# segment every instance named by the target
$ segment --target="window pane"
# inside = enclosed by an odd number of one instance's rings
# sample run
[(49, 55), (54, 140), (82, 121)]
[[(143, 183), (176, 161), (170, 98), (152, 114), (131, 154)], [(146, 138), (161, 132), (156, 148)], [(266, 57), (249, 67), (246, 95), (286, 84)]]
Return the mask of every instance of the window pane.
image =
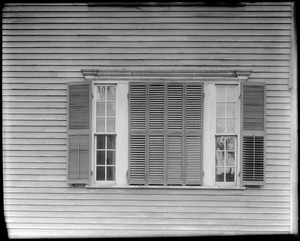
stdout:
[(115, 118), (107, 118), (107, 132), (115, 132)]
[(115, 103), (111, 102), (112, 103), (107, 103), (107, 116), (115, 116)]
[(231, 167), (230, 168), (226, 168), (226, 182), (234, 182), (235, 170), (235, 168)]
[(236, 117), (236, 103), (227, 103), (227, 117)]
[(97, 135), (97, 149), (105, 149), (105, 136), (103, 135)]
[(96, 101), (104, 101), (105, 99), (105, 86), (97, 86), (96, 89)]
[(115, 149), (115, 136), (113, 135), (108, 135), (107, 138), (107, 149)]
[(113, 166), (108, 166), (107, 169), (107, 180), (112, 181), (110, 180), (115, 180), (115, 167)]
[(224, 152), (222, 151), (216, 151), (216, 166), (224, 166), (224, 158), (225, 160), (224, 156)]
[(216, 150), (223, 150), (225, 149), (225, 145), (226, 137), (222, 136), (220, 136), (216, 138)]
[(104, 180), (105, 180), (105, 167), (103, 166), (97, 166), (96, 173), (96, 180), (101, 180), (99, 181)]
[(105, 116), (105, 102), (98, 102), (96, 105), (96, 116)]
[(225, 86), (217, 86), (216, 91), (217, 101), (221, 101), (224, 102), (225, 100)]
[(235, 150), (235, 137), (227, 137), (226, 144), (226, 150)]
[(107, 151), (107, 165), (115, 165), (115, 151)]
[(105, 130), (105, 119), (103, 118), (97, 118), (96, 123), (96, 131), (99, 132), (104, 132)]
[(216, 125), (217, 125), (216, 128), (216, 132), (219, 133), (225, 133), (225, 119), (223, 118), (217, 118)]
[(224, 168), (216, 168), (216, 181), (219, 182), (224, 182)]
[(217, 106), (216, 115), (218, 117), (223, 117), (224, 119), (225, 115), (225, 103), (217, 103), (217, 104), (216, 108)]
[(235, 101), (236, 101), (237, 97), (236, 88), (236, 86), (228, 86), (227, 89), (227, 100), (228, 102)]
[(235, 152), (229, 152), (227, 153), (226, 162), (226, 166), (235, 166)]
[(236, 133), (236, 123), (235, 119), (227, 119), (227, 124), (226, 133)]
[(105, 165), (105, 151), (97, 151), (97, 165)]
[(116, 87), (114, 86), (107, 86), (107, 100), (115, 100), (116, 92)]

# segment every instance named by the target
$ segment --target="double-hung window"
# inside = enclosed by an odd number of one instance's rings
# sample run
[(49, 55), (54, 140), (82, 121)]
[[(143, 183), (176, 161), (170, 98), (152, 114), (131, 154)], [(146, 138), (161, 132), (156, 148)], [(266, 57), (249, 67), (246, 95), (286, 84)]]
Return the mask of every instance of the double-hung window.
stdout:
[(116, 165), (116, 133), (115, 129), (116, 121), (116, 85), (101, 85), (95, 85), (96, 117), (95, 148), (95, 169), (96, 173), (95, 174), (97, 182), (104, 182), (115, 181)]
[(254, 84), (242, 83), (238, 80), (228, 83), (219, 81), (215, 84), (208, 81), (159, 81), (93, 81), (68, 83), (68, 183), (73, 184), (79, 183), (92, 185), (139, 186), (213, 186), (261, 185), (264, 183), (264, 158), (265, 86), (261, 84)]
[(238, 90), (237, 85), (216, 85), (216, 124), (215, 147), (215, 181), (217, 185), (232, 184), (236, 183), (237, 161), (238, 137), (239, 130), (238, 129), (238, 118), (237, 114), (238, 112)]

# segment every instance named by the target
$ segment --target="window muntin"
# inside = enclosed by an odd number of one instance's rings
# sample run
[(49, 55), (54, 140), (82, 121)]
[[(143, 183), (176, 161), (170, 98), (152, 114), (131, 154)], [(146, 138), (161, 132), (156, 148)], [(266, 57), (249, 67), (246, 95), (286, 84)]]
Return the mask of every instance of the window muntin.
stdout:
[(229, 184), (234, 184), (236, 180), (237, 147), (238, 134), (237, 127), (237, 105), (238, 107), (237, 98), (237, 91), (238, 89), (236, 85), (216, 85), (216, 125), (215, 148), (215, 180), (218, 185)]
[(95, 172), (96, 181), (115, 181), (116, 165), (116, 133), (115, 135), (116, 127), (116, 86), (112, 85), (95, 85), (96, 107), (96, 123), (95, 154)]

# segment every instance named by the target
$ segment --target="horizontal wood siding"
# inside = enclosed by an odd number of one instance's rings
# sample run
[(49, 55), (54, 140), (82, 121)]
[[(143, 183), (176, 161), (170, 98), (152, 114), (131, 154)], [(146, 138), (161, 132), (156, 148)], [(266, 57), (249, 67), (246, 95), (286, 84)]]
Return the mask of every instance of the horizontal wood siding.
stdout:
[[(3, 126), (3, 167), (5, 215), (9, 236), (22, 238), (47, 237), (157, 236), (239, 234), (290, 233), (290, 133), (291, 111), (289, 81), (291, 37), (291, 3), (256, 3), (243, 4), (239, 6), (211, 6), (199, 3), (174, 4), (169, 7), (163, 4), (141, 3), (141, 6), (96, 4), (5, 4), (2, 13), (3, 76), (2, 80)], [(266, 183), (264, 187), (241, 190), (137, 188), (99, 189), (71, 188), (66, 183), (67, 127), (67, 81), (83, 81), (82, 68), (98, 68), (102, 71), (109, 70), (117, 71), (144, 70), (183, 71), (197, 74), (200, 70), (225, 70), (252, 69), (249, 82), (266, 82)], [(122, 76), (125, 81), (135, 78), (130, 76)], [(208, 81), (209, 75), (200, 77)]]

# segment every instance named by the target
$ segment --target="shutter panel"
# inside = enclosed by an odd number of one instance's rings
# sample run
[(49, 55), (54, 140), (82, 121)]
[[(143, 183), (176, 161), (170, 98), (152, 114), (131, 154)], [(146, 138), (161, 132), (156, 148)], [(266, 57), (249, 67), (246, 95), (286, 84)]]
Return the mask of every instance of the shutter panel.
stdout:
[(183, 132), (184, 122), (183, 124), (184, 116), (183, 110), (184, 104), (184, 88), (183, 84), (168, 84), (167, 87), (167, 185), (182, 185), (183, 183), (182, 169), (183, 165), (184, 150), (183, 143)]
[(148, 97), (149, 111), (148, 121), (149, 125), (149, 145), (148, 178), (148, 184), (151, 185), (151, 184), (162, 185), (164, 184), (164, 169), (165, 171), (164, 162), (165, 158), (164, 151), (164, 145), (165, 135), (164, 131), (165, 125), (165, 117), (164, 119), (165, 111), (165, 84), (156, 83), (149, 83), (149, 93)]
[(91, 134), (91, 82), (75, 82), (73, 83), (68, 83), (68, 159), (68, 165), (67, 180), (69, 184), (85, 184), (89, 183), (91, 145), (90, 146)]
[(265, 171), (265, 85), (261, 84), (245, 83), (243, 86), (242, 112), (243, 114), (242, 121), (243, 133), (242, 142), (243, 140), (242, 149), (242, 181), (243, 185), (263, 185), (265, 177), (264, 173)]
[(146, 138), (146, 128), (148, 120), (146, 114), (148, 110), (147, 105), (147, 87), (146, 83), (130, 83), (129, 88), (129, 114), (130, 136), (130, 144), (129, 142), (130, 150), (129, 175), (129, 181), (131, 185), (146, 185), (146, 162), (147, 158), (148, 142)]
[(200, 185), (202, 182), (202, 129), (203, 87), (201, 83), (130, 83), (129, 92), (130, 90), (130, 118), (130, 159), (129, 176), (131, 185)]
[(149, 185), (153, 184), (162, 185), (164, 184), (164, 136), (162, 135), (149, 135), (149, 164), (148, 173), (149, 171), (148, 178), (148, 183)]
[(131, 134), (130, 137), (130, 166), (129, 170), (130, 184), (133, 185), (142, 185), (146, 184), (146, 141), (145, 134)]
[(203, 85), (200, 83), (192, 83), (186, 85), (186, 100), (185, 115), (184, 115), (186, 119), (185, 123), (186, 133), (185, 143), (186, 147), (186, 160), (185, 164), (186, 180), (186, 185), (202, 185), (202, 171), (203, 167), (202, 148), (202, 124), (203, 102)]
[(170, 185), (182, 185), (182, 166), (183, 154), (183, 150), (182, 146), (183, 146), (182, 136), (168, 136), (167, 139), (167, 184)]

